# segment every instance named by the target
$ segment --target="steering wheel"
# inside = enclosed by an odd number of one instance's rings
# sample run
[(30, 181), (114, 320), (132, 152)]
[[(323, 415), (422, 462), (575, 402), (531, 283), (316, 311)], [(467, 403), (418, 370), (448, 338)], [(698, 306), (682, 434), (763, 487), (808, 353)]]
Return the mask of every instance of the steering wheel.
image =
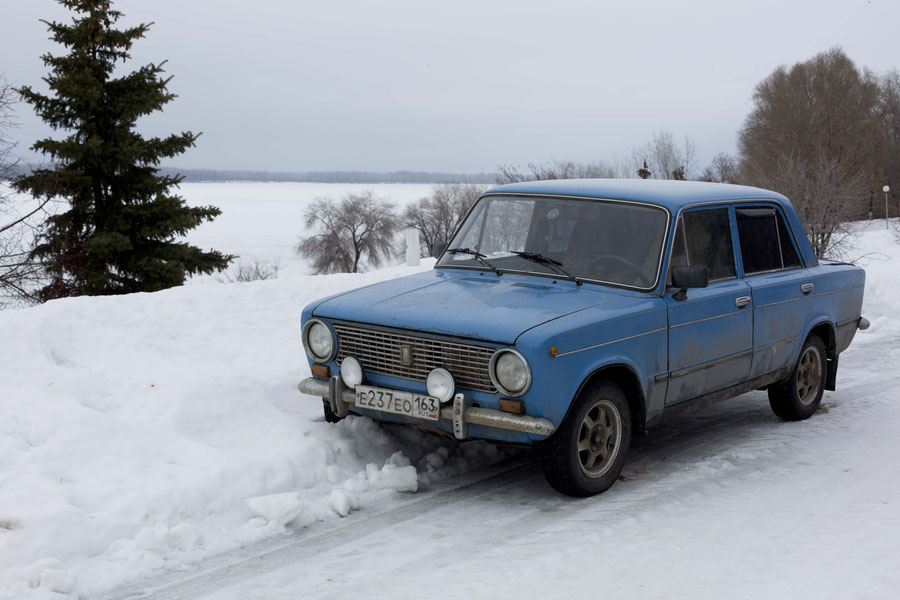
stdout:
[(589, 270), (593, 271), (598, 267), (600, 263), (610, 258), (628, 269), (629, 273), (635, 275), (638, 282), (648, 287), (651, 283), (639, 267), (627, 259), (621, 256), (613, 254), (601, 254), (593, 258), (589, 265)]

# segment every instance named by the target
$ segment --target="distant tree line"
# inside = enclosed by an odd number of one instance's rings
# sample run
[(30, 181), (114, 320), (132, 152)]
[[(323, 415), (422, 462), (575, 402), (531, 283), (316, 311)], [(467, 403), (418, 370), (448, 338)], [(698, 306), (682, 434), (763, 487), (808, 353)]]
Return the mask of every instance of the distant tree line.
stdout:
[(335, 183), (375, 184), (380, 183), (466, 183), (481, 184), (492, 183), (497, 175), (493, 173), (481, 173), (467, 174), (436, 172), (412, 171), (373, 172), (367, 171), (328, 171), (282, 172), (246, 170), (176, 169), (161, 167), (160, 174), (168, 175), (180, 174), (187, 182), (217, 182), (240, 181)]

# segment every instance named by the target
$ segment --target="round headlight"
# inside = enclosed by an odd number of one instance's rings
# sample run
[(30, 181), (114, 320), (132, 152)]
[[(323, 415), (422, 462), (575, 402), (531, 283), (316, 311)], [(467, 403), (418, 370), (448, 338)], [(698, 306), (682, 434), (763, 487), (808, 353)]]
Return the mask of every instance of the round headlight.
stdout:
[(358, 360), (353, 357), (347, 357), (342, 360), (340, 367), (340, 375), (345, 385), (350, 388), (354, 388), (363, 381), (363, 370)]
[(330, 330), (323, 322), (316, 319), (312, 319), (305, 324), (302, 337), (307, 354), (316, 361), (328, 361), (332, 356), (334, 348), (334, 337)]
[(530, 369), (526, 360), (520, 353), (512, 349), (499, 349), (491, 358), (489, 366), (489, 373), (492, 381), (501, 393), (511, 396), (519, 396), (525, 393), (530, 385), (531, 379)]
[(436, 368), (429, 373), (426, 380), (426, 387), (429, 395), (438, 398), (442, 403), (450, 401), (453, 397), (455, 392), (455, 382), (451, 373), (443, 368)]

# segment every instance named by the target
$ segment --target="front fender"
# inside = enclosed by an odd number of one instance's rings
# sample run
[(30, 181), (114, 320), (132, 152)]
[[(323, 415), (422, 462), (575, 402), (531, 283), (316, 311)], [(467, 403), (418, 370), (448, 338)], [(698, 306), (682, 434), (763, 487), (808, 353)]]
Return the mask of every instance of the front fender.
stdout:
[[(666, 380), (656, 381), (656, 376), (667, 373), (667, 317), (664, 302), (658, 298), (637, 299), (629, 308), (612, 316), (591, 308), (550, 322), (528, 331), (518, 338), (516, 346), (529, 360), (532, 369), (533, 385), (524, 398), (528, 413), (545, 418), (558, 427), (564, 419), (574, 399), (584, 383), (599, 370), (614, 366), (624, 367), (633, 372), (639, 381), (644, 401), (643, 411), (648, 413), (664, 404)], [(550, 353), (554, 347), (557, 354)]]

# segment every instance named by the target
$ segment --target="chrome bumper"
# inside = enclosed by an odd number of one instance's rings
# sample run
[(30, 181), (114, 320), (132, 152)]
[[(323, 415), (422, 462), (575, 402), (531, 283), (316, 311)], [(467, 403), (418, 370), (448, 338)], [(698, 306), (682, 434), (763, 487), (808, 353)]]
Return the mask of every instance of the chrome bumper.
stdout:
[[(465, 394), (455, 394), (454, 401), (441, 409), (441, 418), (453, 422), (454, 434), (457, 439), (464, 439), (468, 436), (467, 425), (471, 424), (516, 431), (547, 437), (555, 431), (554, 425), (546, 419), (524, 415), (516, 415), (492, 409), (472, 407), (470, 398)], [(298, 386), (299, 391), (305, 394), (321, 397), (329, 401), (333, 412), (339, 416), (345, 416), (351, 404), (355, 404), (355, 392), (344, 385), (339, 376), (333, 376), (328, 380), (309, 378), (302, 380)]]

